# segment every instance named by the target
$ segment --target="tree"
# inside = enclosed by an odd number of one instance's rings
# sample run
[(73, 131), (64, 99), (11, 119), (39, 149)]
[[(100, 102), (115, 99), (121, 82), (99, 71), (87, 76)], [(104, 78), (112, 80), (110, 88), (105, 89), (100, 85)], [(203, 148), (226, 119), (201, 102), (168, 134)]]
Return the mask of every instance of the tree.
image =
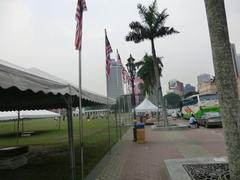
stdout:
[(228, 156), (231, 180), (240, 180), (240, 137), (239, 128), (240, 124), (239, 103), (239, 99), (237, 91), (237, 85), (236, 78), (234, 74), (233, 62), (232, 59), (228, 32), (226, 16), (225, 9), (224, 0), (205, 0), (205, 3), (208, 21), (209, 30), (211, 42), (213, 59), (215, 74), (215, 81), (217, 86), (222, 119), (224, 127), (225, 140), (227, 147)]
[[(159, 74), (156, 51), (155, 50), (155, 45), (154, 41), (156, 38), (163, 37), (170, 35), (174, 33), (178, 33), (174, 28), (165, 26), (164, 25), (169, 15), (166, 13), (166, 9), (164, 10), (160, 13), (158, 11), (157, 4), (157, 0), (155, 0), (150, 6), (146, 7), (141, 4), (138, 4), (137, 7), (139, 11), (139, 15), (142, 21), (142, 23), (137, 21), (134, 21), (129, 24), (129, 26), (132, 31), (130, 31), (126, 37), (126, 41), (134, 41), (136, 44), (145, 40), (150, 40), (151, 43), (152, 55), (154, 59), (153, 63), (154, 67), (154, 71), (156, 80), (156, 86), (158, 90), (158, 108), (160, 103), (160, 101), (163, 108), (164, 127), (168, 125), (167, 117), (165, 105), (163, 98), (162, 91)], [(159, 123), (159, 119), (158, 117), (158, 121)]]
[(181, 97), (177, 94), (173, 93), (169, 93), (164, 96), (164, 97), (167, 102), (168, 107), (173, 108), (179, 108), (180, 106), (181, 101)]
[[(154, 88), (155, 86), (156, 88), (156, 79), (153, 66), (153, 58), (152, 56), (148, 56), (147, 52), (141, 61), (135, 63), (135, 64), (138, 70), (137, 73), (138, 77), (140, 77), (144, 82), (145, 83), (141, 84), (140, 88), (143, 93), (144, 97), (147, 94), (153, 94)], [(158, 67), (159, 76), (161, 76), (161, 72), (162, 72), (163, 65), (161, 59), (163, 58), (157, 57)]]

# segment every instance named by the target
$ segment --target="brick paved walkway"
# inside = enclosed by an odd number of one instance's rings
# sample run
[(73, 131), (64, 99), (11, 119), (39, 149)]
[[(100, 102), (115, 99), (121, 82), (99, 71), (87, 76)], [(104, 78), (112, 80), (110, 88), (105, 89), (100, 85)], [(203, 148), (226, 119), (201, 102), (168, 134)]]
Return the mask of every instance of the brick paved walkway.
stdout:
[[(132, 128), (125, 134), (123, 138), (114, 148), (111, 155), (106, 155), (109, 157), (99, 163), (96, 169), (92, 171), (90, 175), (87, 179), (108, 180), (167, 180), (167, 175), (164, 163), (164, 159), (191, 158), (216, 156), (214, 157), (226, 156), (226, 150), (224, 142), (223, 129), (216, 128), (212, 129), (207, 129), (203, 128), (186, 130), (172, 131), (153, 131), (150, 127), (146, 127), (146, 144), (137, 144), (132, 141)], [(178, 123), (183, 121), (177, 120)]]

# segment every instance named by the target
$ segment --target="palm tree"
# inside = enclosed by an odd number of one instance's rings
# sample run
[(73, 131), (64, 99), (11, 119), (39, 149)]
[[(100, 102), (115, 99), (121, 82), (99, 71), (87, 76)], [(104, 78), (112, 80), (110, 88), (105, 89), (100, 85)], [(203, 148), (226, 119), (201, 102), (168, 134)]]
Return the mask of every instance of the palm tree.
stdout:
[[(150, 6), (146, 7), (141, 4), (138, 4), (137, 6), (142, 23), (137, 21), (134, 21), (129, 24), (129, 26), (132, 31), (128, 33), (126, 37), (126, 41), (133, 41), (136, 43), (138, 43), (145, 40), (151, 40), (152, 55), (154, 59), (153, 63), (156, 82), (156, 86), (158, 90), (158, 108), (161, 100), (162, 108), (163, 106), (163, 111), (164, 125), (167, 126), (168, 124), (165, 105), (162, 93), (162, 91), (159, 74), (160, 74), (158, 69), (157, 56), (156, 54), (154, 40), (157, 38), (162, 37), (173, 34), (174, 33), (179, 33), (173, 28), (164, 26), (168, 16), (170, 16), (166, 13), (166, 9), (164, 10), (160, 13), (158, 11), (157, 4), (157, 0), (155, 0)], [(158, 121), (159, 123), (159, 119), (158, 117)]]
[[(138, 77), (140, 77), (145, 82), (142, 84), (141, 85), (140, 89), (142, 90), (144, 97), (147, 93), (148, 95), (153, 94), (154, 90), (154, 89), (156, 86), (156, 80), (153, 65), (153, 57), (148, 55), (149, 54), (145, 54), (145, 55), (141, 61), (135, 63), (136, 66), (138, 70), (137, 73)], [(161, 72), (162, 72), (163, 65), (161, 59), (163, 58), (157, 57), (158, 66), (159, 76), (161, 76)]]
[(205, 3), (208, 21), (212, 50), (213, 60), (216, 78), (215, 79), (218, 91), (221, 112), (221, 116), (223, 120), (225, 139), (228, 154), (230, 173), (231, 180), (240, 180), (240, 126), (239, 97), (237, 91), (237, 86), (236, 77), (235, 77), (231, 52), (227, 23), (225, 9), (224, 0), (205, 0)]

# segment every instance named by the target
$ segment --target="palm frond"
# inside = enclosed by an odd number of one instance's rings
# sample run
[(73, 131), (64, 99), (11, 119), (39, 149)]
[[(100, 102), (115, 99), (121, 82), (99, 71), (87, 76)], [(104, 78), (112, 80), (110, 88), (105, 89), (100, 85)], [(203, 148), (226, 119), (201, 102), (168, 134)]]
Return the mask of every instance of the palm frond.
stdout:
[(142, 61), (138, 61), (140, 62), (136, 62), (135, 65), (137, 68), (138, 68), (143, 65), (144, 65), (144, 62)]
[(166, 10), (168, 9), (164, 9), (161, 13), (157, 12), (155, 12), (156, 20), (154, 24), (154, 28), (155, 30), (160, 29), (158, 28), (164, 26), (165, 23), (169, 15), (169, 14), (166, 13)]
[(168, 27), (164, 26), (163, 26), (156, 32), (155, 37), (162, 37), (173, 34), (178, 33), (180, 33), (173, 28)]
[[(143, 79), (144, 83), (143, 87), (142, 88), (143, 91), (149, 94), (153, 93), (153, 91), (156, 85), (156, 80), (155, 76), (153, 63), (154, 59), (153, 57), (148, 55), (149, 54), (145, 54), (145, 55), (142, 60), (136, 63), (135, 63), (137, 67), (138, 71), (137, 72), (138, 76)], [(160, 76), (162, 71), (163, 65), (161, 59), (162, 61), (162, 57), (157, 57), (157, 61), (159, 66), (158, 65), (159, 71), (159, 76)]]
[(129, 27), (132, 29), (131, 33), (130, 31), (126, 37), (126, 41), (135, 41), (133, 42), (138, 43), (146, 39), (148, 39), (148, 36), (149, 32), (148, 28), (144, 27), (140, 22), (136, 21), (129, 23)]
[(129, 26), (132, 30), (138, 33), (139, 33), (143, 34), (147, 32), (147, 27), (146, 27), (139, 22), (138, 21), (134, 21), (130, 23)]
[(134, 21), (129, 24), (129, 26), (132, 31), (130, 31), (126, 37), (126, 41), (133, 41), (136, 43), (138, 43), (147, 39), (149, 40), (153, 40), (156, 38), (162, 37), (176, 33), (180, 33), (177, 31), (172, 27), (168, 27), (164, 26), (167, 19), (169, 15), (167, 13), (167, 9), (165, 9), (159, 13), (158, 10), (157, 4), (157, 0), (154, 0), (153, 3), (148, 6), (147, 7), (141, 4), (138, 4), (137, 6), (139, 13), (142, 22)]
[(139, 4), (137, 5), (138, 11), (139, 14), (141, 19), (144, 20), (145, 16), (145, 14), (146, 14), (148, 10), (147, 7), (143, 6), (145, 5)]
[(163, 68), (163, 64), (162, 61), (163, 57), (157, 57), (158, 64), (160, 68)]
[(153, 5), (152, 3), (152, 8), (153, 6), (154, 11), (158, 11), (157, 7), (158, 9), (157, 4), (157, 0), (154, 0)]
[(157, 12), (158, 10), (157, 4), (157, 0), (154, 0), (152, 4), (148, 7), (149, 11), (153, 12)]
[(175, 28), (170, 28), (167, 33), (167, 35), (170, 35), (175, 33), (179, 33), (180, 32), (174, 29)]
[(127, 36), (126, 37), (126, 41), (135, 41), (133, 42), (138, 43), (144, 40), (141, 35), (141, 34), (134, 32), (129, 32)]

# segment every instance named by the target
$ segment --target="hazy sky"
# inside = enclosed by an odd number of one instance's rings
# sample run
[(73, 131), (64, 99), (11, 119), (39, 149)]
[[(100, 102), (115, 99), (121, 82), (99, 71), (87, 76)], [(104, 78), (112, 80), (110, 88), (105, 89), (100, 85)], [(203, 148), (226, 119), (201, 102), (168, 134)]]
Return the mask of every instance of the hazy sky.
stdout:
[[(0, 0), (0, 59), (25, 67), (35, 67), (76, 84), (78, 83), (78, 53), (74, 48), (74, 39), (76, 22), (74, 18), (77, 0)], [(83, 41), (82, 58), (83, 61), (82, 66), (83, 88), (102, 94), (106, 94), (104, 28), (107, 28), (108, 33), (108, 37), (114, 51), (112, 58), (116, 56), (115, 49), (118, 48), (124, 64), (131, 53), (136, 60), (140, 60), (146, 52), (151, 53), (150, 42), (145, 42), (137, 44), (125, 41), (125, 37), (129, 30), (128, 24), (134, 20), (139, 20), (137, 9), (136, 7), (138, 3), (149, 4), (154, 0), (86, 0), (88, 11), (84, 13)], [(171, 79), (177, 79), (185, 83), (189, 83), (196, 85), (197, 75), (204, 73), (208, 73), (213, 74), (213, 68), (210, 44), (205, 9), (204, 4), (204, 0), (158, 0), (159, 9), (162, 10), (166, 8), (170, 15), (166, 25), (175, 27), (181, 33), (156, 40), (156, 47), (157, 55), (164, 57), (163, 61), (164, 65), (162, 84), (164, 92), (167, 90), (167, 82)], [(240, 0), (225, 0), (228, 19), (228, 23), (231, 42), (236, 44), (237, 52), (240, 53)]]

